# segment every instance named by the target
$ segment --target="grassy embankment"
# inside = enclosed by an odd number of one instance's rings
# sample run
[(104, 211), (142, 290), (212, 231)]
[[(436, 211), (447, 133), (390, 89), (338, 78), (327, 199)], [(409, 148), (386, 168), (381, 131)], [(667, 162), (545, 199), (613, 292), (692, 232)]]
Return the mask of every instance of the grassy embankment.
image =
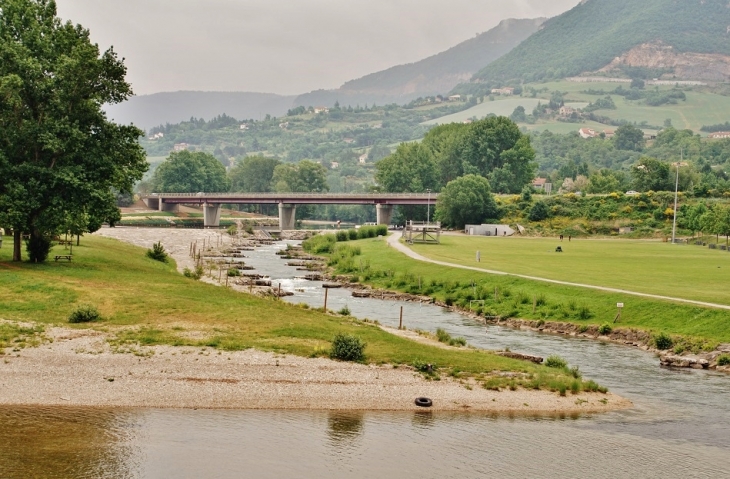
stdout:
[[(146, 258), (143, 249), (113, 240), (97, 237), (84, 238), (80, 247), (74, 247), (74, 259), (72, 263), (51, 261), (45, 264), (11, 263), (11, 248), (0, 248), (0, 308), (2, 319), (34, 323), (38, 332), (46, 325), (59, 324), (72, 328), (92, 328), (109, 332), (111, 343), (123, 351), (139, 351), (140, 346), (163, 344), (208, 347), (226, 350), (255, 349), (306, 356), (326, 356), (335, 333), (351, 333), (366, 341), (366, 362), (380, 364), (403, 364), (430, 363), (436, 365), (442, 373), (465, 374), (475, 377), (487, 387), (525, 386), (559, 391), (589, 389), (596, 390), (595, 383), (578, 381), (565, 369), (550, 368), (470, 349), (444, 349), (411, 341), (388, 333), (373, 325), (348, 317), (329, 315), (276, 301), (256, 297), (188, 279), (178, 273), (172, 263), (165, 264)], [(94, 304), (105, 318), (101, 322), (78, 325), (67, 324), (68, 315), (81, 304)], [(0, 347), (22, 346), (34, 331), (22, 331), (11, 323), (4, 323), (0, 332)], [(525, 373), (520, 381), (493, 375), (493, 371), (513, 371)], [(63, 247), (55, 247), (53, 254), (62, 253)]]
[[(730, 342), (730, 312), (722, 310), (548, 283), (436, 265), (414, 260), (391, 248), (382, 240), (362, 240), (337, 247), (330, 263), (340, 273), (381, 288), (425, 295), (469, 309), (471, 300), (483, 300), (484, 304), (472, 303), (473, 310), (482, 315), (566, 322), (584, 326), (609, 324), (613, 327), (629, 327), (677, 336), (674, 342), (689, 350), (714, 349), (719, 342)], [(699, 247), (619, 240), (562, 242), (564, 254), (554, 252), (559, 240), (531, 239), (502, 239), (442, 237), (442, 245), (419, 245), (415, 250), (434, 259), (490, 269), (570, 281), (614, 286), (619, 288), (730, 304), (730, 295), (723, 286), (730, 278), (730, 254), (724, 251), (703, 249)], [(613, 324), (619, 302), (625, 303), (620, 323)], [(347, 246), (359, 248), (361, 255), (351, 255)], [(481, 262), (477, 264), (474, 257), (477, 249), (481, 252)]]

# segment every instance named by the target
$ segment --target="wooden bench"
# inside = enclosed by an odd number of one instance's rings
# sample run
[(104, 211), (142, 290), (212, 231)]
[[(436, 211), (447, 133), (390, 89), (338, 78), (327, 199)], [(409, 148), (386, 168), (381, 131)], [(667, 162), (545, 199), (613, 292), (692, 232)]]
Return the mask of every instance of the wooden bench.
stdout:
[(72, 255), (68, 254), (70, 255), (56, 255), (55, 257), (55, 261), (57, 261), (60, 259), (65, 259), (69, 261), (69, 263), (72, 259)]

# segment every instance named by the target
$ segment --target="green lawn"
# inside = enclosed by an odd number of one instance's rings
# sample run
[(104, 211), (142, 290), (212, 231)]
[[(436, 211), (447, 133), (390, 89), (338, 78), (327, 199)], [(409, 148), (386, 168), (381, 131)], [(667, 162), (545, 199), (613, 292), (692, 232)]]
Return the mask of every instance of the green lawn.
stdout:
[[(327, 354), (333, 336), (339, 332), (355, 334), (365, 340), (367, 361), (374, 363), (409, 364), (420, 360), (443, 368), (477, 374), (486, 381), (507, 383), (508, 379), (490, 378), (489, 373), (496, 370), (522, 371), (530, 375), (530, 381), (539, 381), (542, 386), (554, 389), (556, 384), (570, 385), (574, 381), (567, 372), (513, 360), (472, 349), (448, 350), (411, 341), (388, 333), (373, 325), (352, 318), (325, 314), (279, 301), (264, 299), (186, 278), (177, 272), (173, 263), (165, 264), (146, 258), (143, 249), (113, 240), (94, 236), (82, 238), (81, 247), (74, 247), (74, 262), (50, 262), (39, 264), (10, 262), (12, 238), (6, 237), (0, 252), (0, 319), (31, 322), (38, 325), (65, 324), (69, 327), (102, 329), (116, 337), (115, 344), (136, 345), (172, 344), (235, 350), (250, 348), (307, 356)], [(67, 316), (81, 304), (95, 305), (104, 317), (104, 321), (83, 325), (68, 325)], [(0, 323), (0, 348), (6, 347), (18, 338), (31, 343), (34, 331)], [(56, 246), (50, 255), (63, 253), (63, 247)]]
[[(556, 238), (502, 238), (451, 236), (443, 236), (441, 245), (414, 245), (413, 250), (432, 259), (502, 271), (565, 281), (617, 288), (641, 292), (730, 305), (730, 288), (725, 287), (730, 283), (730, 253), (723, 251), (688, 245), (674, 245), (657, 241), (608, 239), (602, 240), (573, 239), (570, 243), (566, 237), (562, 243)], [(481, 262), (477, 264), (475, 260), (477, 250), (481, 251)], [(564, 253), (556, 253), (554, 248), (561, 244)]]
[[(687, 339), (689, 347), (713, 347), (719, 342), (730, 342), (730, 312), (723, 310), (555, 284), (509, 276), (488, 274), (414, 260), (386, 245), (383, 240), (361, 240), (344, 244), (361, 247), (361, 255), (337, 264), (338, 273), (351, 275), (355, 279), (378, 287), (429, 296), (467, 308), (474, 307), (484, 314), (528, 319), (569, 322), (581, 325), (612, 323), (617, 313), (616, 302), (625, 303), (620, 326), (679, 335)], [(596, 264), (603, 263), (603, 268), (618, 271), (622, 279), (618, 287), (636, 290), (655, 288), (666, 296), (676, 292), (693, 280), (702, 282), (706, 287), (719, 291), (727, 285), (727, 272), (721, 273), (724, 281), (709, 274), (703, 275), (699, 267), (689, 275), (676, 266), (666, 266), (674, 261), (675, 256), (663, 252), (662, 248), (676, 248), (684, 264), (698, 258), (711, 266), (713, 256), (724, 266), (718, 269), (715, 263), (711, 274), (729, 267), (730, 253), (704, 250), (699, 247), (646, 242), (586, 240), (563, 242), (564, 253), (554, 253), (558, 240), (504, 239), (442, 237), (443, 244), (415, 246), (415, 251), (433, 258), (475, 266), (475, 253), (478, 248), (481, 253), (480, 267), (556, 278), (576, 282), (607, 277)], [(662, 277), (665, 271), (672, 271), (679, 284)], [(623, 260), (622, 245), (632, 254)], [(484, 302), (469, 305), (474, 298)], [(652, 282), (666, 287), (646, 285)], [(655, 265), (651, 271), (642, 271)], [(644, 281), (635, 274), (644, 275)], [(595, 284), (606, 285), (605, 280)]]

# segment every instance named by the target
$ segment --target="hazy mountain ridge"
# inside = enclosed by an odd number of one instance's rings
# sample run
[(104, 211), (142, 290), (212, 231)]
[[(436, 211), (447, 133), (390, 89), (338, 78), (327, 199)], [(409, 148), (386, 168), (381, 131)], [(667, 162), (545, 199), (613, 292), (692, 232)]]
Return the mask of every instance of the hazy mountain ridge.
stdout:
[(267, 93), (239, 92), (215, 92), (181, 91), (179, 92), (166, 92), (134, 97), (122, 104), (107, 106), (106, 110), (109, 117), (122, 124), (132, 123), (144, 129), (149, 129), (156, 126), (168, 123), (177, 123), (188, 120), (192, 117), (209, 120), (224, 113), (239, 119), (261, 119), (267, 114), (274, 116), (283, 116), (291, 107), (295, 96), (285, 96)]
[[(469, 84), (460, 85), (453, 91), (482, 93), (490, 86), (513, 81), (536, 81), (561, 78), (599, 70), (636, 47), (645, 44), (662, 44), (671, 47), (677, 53), (689, 53), (730, 55), (730, 11), (727, 0), (646, 0), (639, 2), (632, 0), (585, 0), (569, 11), (545, 22), (541, 29), (507, 54), (476, 73)], [(684, 69), (688, 73), (694, 69)]]
[(508, 52), (536, 31), (546, 18), (536, 19), (505, 19), (496, 27), (461, 43), (447, 50), (414, 63), (400, 65), (347, 82), (335, 90), (318, 90), (299, 96), (295, 101), (295, 106), (308, 106), (313, 105), (332, 106), (337, 100), (341, 105), (400, 103), (405, 103), (419, 97), (446, 93), (459, 83), (468, 80), (477, 71)]

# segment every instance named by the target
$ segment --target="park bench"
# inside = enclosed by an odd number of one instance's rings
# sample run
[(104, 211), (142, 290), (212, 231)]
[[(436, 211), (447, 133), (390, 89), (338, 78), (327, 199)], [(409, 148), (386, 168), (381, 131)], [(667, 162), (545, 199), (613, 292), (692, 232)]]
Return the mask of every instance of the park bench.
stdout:
[(68, 254), (70, 255), (56, 255), (55, 257), (55, 261), (57, 261), (60, 259), (64, 259), (69, 261), (69, 263), (72, 259), (72, 255)]

